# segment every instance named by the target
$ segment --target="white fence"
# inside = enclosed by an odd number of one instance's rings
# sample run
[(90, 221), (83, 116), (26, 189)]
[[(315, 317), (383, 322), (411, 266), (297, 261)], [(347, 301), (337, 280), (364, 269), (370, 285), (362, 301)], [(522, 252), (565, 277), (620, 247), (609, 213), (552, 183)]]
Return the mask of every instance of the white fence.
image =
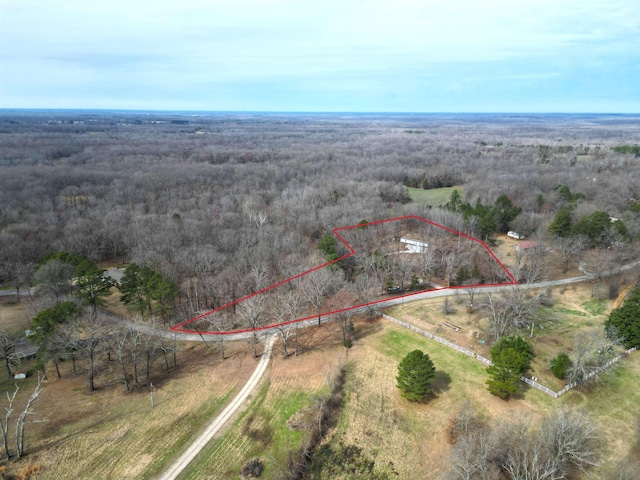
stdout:
[(382, 314), (383, 318), (384, 318), (419, 334), (427, 337), (449, 347), (481, 361), (489, 366), (493, 363), (490, 360), (477, 354), (477, 353), (462, 347), (442, 338), (425, 331), (407, 323), (384, 314)]
[[(397, 319), (385, 314), (381, 314), (383, 318), (410, 330), (440, 343), (448, 347), (461, 352), (488, 365), (493, 364), (490, 360), (472, 351), (455, 344), (445, 339), (418, 328), (410, 324)], [(545, 386), (537, 382), (526, 377), (522, 376), (520, 380), (535, 388), (544, 392), (555, 398), (559, 397), (577, 385), (575, 382), (567, 385), (560, 391), (556, 392)], [(635, 346), (612, 359), (602, 366), (586, 375), (583, 381), (585, 381), (609, 367), (632, 352), (636, 350)]]

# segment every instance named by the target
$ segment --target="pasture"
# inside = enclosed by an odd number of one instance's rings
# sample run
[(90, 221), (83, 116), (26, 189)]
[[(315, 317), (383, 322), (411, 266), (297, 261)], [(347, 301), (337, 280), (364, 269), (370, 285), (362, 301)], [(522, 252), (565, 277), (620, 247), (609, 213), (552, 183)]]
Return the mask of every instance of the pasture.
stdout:
[(452, 191), (455, 190), (461, 191), (464, 189), (459, 186), (453, 187), (445, 187), (426, 190), (418, 188), (406, 187), (410, 198), (414, 202), (424, 206), (436, 207), (445, 204), (449, 201)]

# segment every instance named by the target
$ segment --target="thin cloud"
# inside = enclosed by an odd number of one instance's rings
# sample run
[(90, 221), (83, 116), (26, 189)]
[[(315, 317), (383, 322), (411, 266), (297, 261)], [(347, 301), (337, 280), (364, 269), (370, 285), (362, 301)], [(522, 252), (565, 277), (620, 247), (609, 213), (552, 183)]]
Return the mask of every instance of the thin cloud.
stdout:
[[(531, 95), (557, 110), (573, 109), (591, 95), (593, 106), (605, 99), (619, 111), (628, 111), (640, 102), (637, 74), (630, 65), (640, 65), (640, 21), (635, 0), (613, 0), (609, 2), (505, 0), (439, 2), (411, 0), (297, 2), (288, 0), (243, 0), (229, 1), (183, 0), (84, 2), (23, 0), (19, 2), (0, 0), (0, 107), (57, 107), (63, 98), (72, 107), (114, 106), (119, 102), (145, 108), (258, 109), (276, 110), (297, 109), (311, 110), (340, 109), (433, 111), (434, 106), (449, 111), (505, 110), (520, 111), (531, 107)], [(613, 80), (610, 71), (616, 71), (615, 86), (619, 96), (606, 85)]]

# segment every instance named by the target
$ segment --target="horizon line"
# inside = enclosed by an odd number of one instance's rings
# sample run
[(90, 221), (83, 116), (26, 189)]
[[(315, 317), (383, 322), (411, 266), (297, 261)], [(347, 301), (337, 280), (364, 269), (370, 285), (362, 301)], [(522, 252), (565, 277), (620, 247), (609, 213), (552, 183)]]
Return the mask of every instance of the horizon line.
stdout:
[(238, 114), (289, 115), (418, 115), (519, 115), (523, 116), (540, 115), (564, 115), (569, 116), (592, 115), (637, 116), (640, 112), (588, 111), (581, 112), (575, 111), (395, 111), (391, 110), (385, 111), (337, 111), (311, 110), (307, 111), (299, 110), (217, 110), (173, 109), (151, 108), (146, 109), (134, 108), (68, 107), (0, 107), (0, 113), (15, 112), (30, 112), (34, 113), (45, 112), (83, 112), (106, 113), (164, 114), (168, 113), (185, 114)]

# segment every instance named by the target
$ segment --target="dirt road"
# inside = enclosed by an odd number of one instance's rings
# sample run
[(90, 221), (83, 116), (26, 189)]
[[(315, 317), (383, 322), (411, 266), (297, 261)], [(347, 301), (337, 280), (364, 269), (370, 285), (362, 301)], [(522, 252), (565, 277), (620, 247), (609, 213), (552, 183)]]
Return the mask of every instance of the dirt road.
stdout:
[(271, 335), (267, 340), (264, 351), (251, 377), (239, 393), (217, 418), (214, 419), (205, 430), (188, 448), (178, 459), (163, 475), (159, 477), (159, 480), (175, 480), (187, 466), (233, 415), (244, 402), (256, 386), (264, 373), (270, 360), (272, 347), (277, 335)]

